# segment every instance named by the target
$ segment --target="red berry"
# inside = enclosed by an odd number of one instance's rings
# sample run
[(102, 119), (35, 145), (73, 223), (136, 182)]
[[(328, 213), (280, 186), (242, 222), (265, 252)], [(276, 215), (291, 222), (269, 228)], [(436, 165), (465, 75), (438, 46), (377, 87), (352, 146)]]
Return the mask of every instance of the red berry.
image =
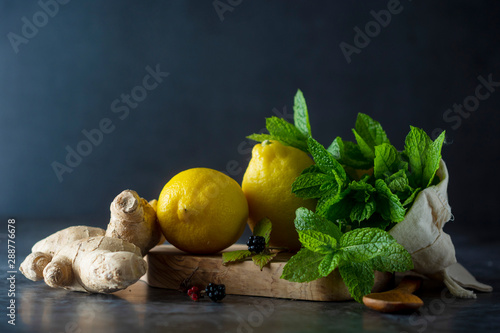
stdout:
[(187, 293), (193, 301), (198, 301), (199, 299), (199, 288), (195, 286), (194, 286), (188, 290)]

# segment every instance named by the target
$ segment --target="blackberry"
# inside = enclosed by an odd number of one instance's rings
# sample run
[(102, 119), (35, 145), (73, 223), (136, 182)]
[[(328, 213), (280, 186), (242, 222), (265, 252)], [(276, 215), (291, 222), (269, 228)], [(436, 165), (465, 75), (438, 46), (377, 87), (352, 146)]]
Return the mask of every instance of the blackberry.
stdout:
[(225, 291), (225, 285), (223, 284), (219, 284), (209, 283), (205, 290), (205, 294), (214, 302), (220, 301), (221, 300), (226, 296)]
[(266, 245), (265, 240), (265, 238), (261, 236), (250, 236), (248, 241), (247, 242), (248, 250), (255, 253), (260, 253), (264, 250)]

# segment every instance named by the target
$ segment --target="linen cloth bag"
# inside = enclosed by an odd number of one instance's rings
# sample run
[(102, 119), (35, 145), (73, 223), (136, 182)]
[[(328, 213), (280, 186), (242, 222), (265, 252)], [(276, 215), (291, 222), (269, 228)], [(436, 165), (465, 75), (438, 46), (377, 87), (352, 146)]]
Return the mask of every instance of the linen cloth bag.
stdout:
[(417, 196), (412, 206), (406, 215), (404, 220), (392, 228), (389, 232), (411, 255), (414, 265), (414, 271), (430, 278), (443, 281), (453, 295), (460, 298), (476, 298), (475, 292), (462, 288), (464, 287), (486, 292), (492, 292), (492, 287), (479, 282), (461, 265), (457, 261), (455, 255), (455, 248), (450, 236), (443, 231), (443, 226), (452, 219), (451, 208), (448, 202), (447, 190), (449, 177), (445, 162), (441, 159), (439, 168), (435, 174), (439, 177), (440, 182), (421, 191)]

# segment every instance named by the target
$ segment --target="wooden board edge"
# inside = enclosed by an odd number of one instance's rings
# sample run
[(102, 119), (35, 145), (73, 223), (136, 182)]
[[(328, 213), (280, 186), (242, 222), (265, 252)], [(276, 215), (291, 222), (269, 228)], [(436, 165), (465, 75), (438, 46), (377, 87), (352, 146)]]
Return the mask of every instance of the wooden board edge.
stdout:
[[(237, 295), (267, 297), (301, 300), (318, 301), (347, 301), (352, 299), (337, 270), (327, 277), (306, 283), (298, 283), (280, 279), (283, 268), (286, 262), (272, 262), (264, 267), (263, 272), (251, 261), (246, 261), (223, 266), (220, 254), (200, 256), (186, 254), (167, 245), (162, 245), (149, 253), (145, 258), (148, 263), (148, 272), (140, 279), (152, 287), (177, 290), (193, 285), (204, 287), (210, 282), (226, 284), (227, 295)], [(375, 284), (372, 292), (378, 292), (386, 290), (393, 284), (394, 275), (390, 273), (375, 272)], [(238, 245), (227, 250), (242, 249)]]

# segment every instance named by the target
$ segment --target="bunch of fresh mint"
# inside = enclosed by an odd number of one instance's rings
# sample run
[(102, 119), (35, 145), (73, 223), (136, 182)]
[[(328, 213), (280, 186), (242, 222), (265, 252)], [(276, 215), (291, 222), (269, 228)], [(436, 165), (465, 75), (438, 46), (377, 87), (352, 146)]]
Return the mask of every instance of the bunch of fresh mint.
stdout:
[(412, 126), (405, 140), (404, 151), (399, 151), (392, 145), (380, 124), (365, 114), (359, 113), (353, 131), (356, 142), (344, 141), (338, 136), (327, 149), (312, 138), (307, 107), (303, 94), (299, 89), (294, 100), (294, 125), (278, 117), (266, 118), (266, 127), (270, 134), (254, 134), (247, 137), (255, 141), (276, 140), (283, 144), (303, 150), (313, 157), (315, 164), (305, 169), (292, 185), (292, 192), (301, 198), (318, 200), (315, 213), (307, 212), (302, 208), (297, 209), (295, 223), (303, 248), (289, 262), (285, 267), (282, 278), (298, 282), (310, 281), (329, 274), (333, 269), (338, 268), (353, 298), (360, 302), (362, 295), (369, 293), (373, 284), (373, 270), (384, 271), (404, 271), (412, 268), (411, 256), (384, 230), (390, 230), (397, 222), (401, 222), (419, 192), (438, 181), (436, 174), (441, 158), (441, 150), (445, 136), (444, 132), (434, 141), (422, 130)]
[(361, 227), (374, 227), (386, 230), (390, 229), (394, 224), (403, 220), (407, 210), (411, 205), (419, 192), (437, 181), (435, 174), (441, 159), (441, 150), (445, 136), (444, 131), (434, 142), (423, 130), (412, 127), (406, 138), (404, 150), (400, 152), (391, 144), (381, 125), (366, 114), (359, 113), (353, 131), (356, 142), (344, 141), (338, 136), (327, 149), (312, 138), (307, 107), (302, 93), (299, 89), (295, 97), (294, 110), (294, 125), (280, 118), (274, 117), (266, 119), (266, 127), (270, 134), (254, 134), (247, 137), (255, 141), (276, 140), (283, 144), (295, 147), (311, 154), (316, 164), (304, 170), (292, 185), (292, 192), (303, 199), (319, 199), (315, 212), (326, 219), (340, 223), (342, 232)]

